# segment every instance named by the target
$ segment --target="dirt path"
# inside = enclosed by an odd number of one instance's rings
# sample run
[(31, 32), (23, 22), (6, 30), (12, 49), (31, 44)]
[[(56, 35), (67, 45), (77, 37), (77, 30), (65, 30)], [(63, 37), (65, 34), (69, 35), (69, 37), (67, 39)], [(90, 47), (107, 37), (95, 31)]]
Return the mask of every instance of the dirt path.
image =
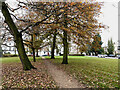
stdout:
[(56, 66), (49, 62), (51, 61), (47, 60), (43, 57), (41, 58), (45, 61), (44, 62), (48, 69), (48, 71), (56, 82), (59, 87), (62, 88), (83, 88), (85, 87), (81, 84), (80, 86), (77, 81), (78, 80), (76, 80), (73, 78), (69, 76), (64, 72), (60, 70), (58, 70)]

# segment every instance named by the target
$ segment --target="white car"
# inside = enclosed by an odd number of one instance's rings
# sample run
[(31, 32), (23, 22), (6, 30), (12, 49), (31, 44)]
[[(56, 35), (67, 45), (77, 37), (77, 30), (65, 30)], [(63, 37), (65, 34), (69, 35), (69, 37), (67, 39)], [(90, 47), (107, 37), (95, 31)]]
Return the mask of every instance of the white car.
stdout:
[(117, 58), (120, 59), (120, 55), (117, 55)]
[(107, 55), (99, 54), (98, 55), (99, 58), (103, 58), (107, 57)]

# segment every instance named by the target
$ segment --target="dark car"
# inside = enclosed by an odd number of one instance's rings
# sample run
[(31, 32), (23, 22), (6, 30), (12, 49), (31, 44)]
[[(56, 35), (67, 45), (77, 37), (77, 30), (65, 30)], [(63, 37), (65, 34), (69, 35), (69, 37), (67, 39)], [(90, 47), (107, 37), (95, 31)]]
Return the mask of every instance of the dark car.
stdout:
[(43, 54), (45, 55), (41, 55), (44, 56), (50, 56), (52, 55)]

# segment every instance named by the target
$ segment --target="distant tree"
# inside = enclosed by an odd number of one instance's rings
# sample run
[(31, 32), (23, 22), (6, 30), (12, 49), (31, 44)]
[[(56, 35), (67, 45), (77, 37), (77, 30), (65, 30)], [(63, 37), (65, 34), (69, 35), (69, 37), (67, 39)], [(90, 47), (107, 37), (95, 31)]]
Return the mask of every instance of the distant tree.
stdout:
[(87, 55), (91, 55), (91, 42), (90, 42), (85, 46), (87, 47), (86, 54)]
[(97, 50), (98, 54), (103, 54), (104, 52), (104, 48), (102, 46), (101, 48)]
[(113, 54), (114, 50), (114, 44), (112, 40), (112, 37), (111, 40), (108, 40), (108, 49), (107, 47), (108, 54)]
[(97, 34), (93, 37), (92, 47), (91, 45), (91, 51), (94, 52), (95, 52), (96, 57), (99, 51), (100, 52), (101, 47), (102, 43), (100, 34), (99, 33)]

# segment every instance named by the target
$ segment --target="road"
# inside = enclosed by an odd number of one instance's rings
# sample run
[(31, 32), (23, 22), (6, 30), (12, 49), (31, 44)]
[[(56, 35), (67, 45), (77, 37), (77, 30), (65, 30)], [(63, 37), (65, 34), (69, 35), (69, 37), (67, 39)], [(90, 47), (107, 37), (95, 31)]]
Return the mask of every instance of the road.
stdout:
[[(118, 59), (118, 57), (104, 57), (107, 59)], [(94, 57), (98, 58), (98, 56), (87, 56), (90, 57)]]

